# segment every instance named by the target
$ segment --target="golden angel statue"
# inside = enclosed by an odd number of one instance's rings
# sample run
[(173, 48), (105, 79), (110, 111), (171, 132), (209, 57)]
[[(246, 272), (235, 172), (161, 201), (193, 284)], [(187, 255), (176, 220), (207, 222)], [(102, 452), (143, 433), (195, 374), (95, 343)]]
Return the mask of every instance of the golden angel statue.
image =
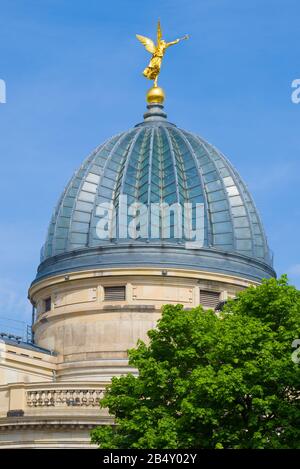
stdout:
[(182, 40), (189, 38), (188, 34), (181, 38), (175, 40), (168, 43), (162, 39), (162, 32), (161, 28), (160, 21), (158, 21), (157, 32), (157, 44), (155, 45), (153, 41), (150, 39), (141, 35), (136, 35), (137, 39), (145, 46), (146, 50), (152, 54), (152, 57), (148, 66), (143, 72), (143, 75), (150, 80), (154, 80), (154, 86), (157, 87), (157, 82), (160, 71), (162, 60), (163, 57), (167, 48), (171, 46), (176, 44)]

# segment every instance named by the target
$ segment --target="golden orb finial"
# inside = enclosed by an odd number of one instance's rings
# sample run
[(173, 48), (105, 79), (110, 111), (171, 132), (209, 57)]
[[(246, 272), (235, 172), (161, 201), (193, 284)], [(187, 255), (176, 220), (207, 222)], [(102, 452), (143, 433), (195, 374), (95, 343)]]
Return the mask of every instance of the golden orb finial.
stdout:
[(161, 87), (155, 86), (148, 90), (146, 97), (148, 104), (155, 104), (155, 103), (159, 104), (163, 104), (163, 103), (165, 99), (165, 95), (164, 91)]

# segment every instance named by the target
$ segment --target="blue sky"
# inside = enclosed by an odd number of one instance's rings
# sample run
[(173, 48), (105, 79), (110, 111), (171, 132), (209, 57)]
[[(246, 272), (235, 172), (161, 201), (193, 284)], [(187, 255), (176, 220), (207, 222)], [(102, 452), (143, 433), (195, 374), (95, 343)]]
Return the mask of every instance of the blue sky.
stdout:
[(30, 306), (27, 300), (27, 289), (35, 274), (39, 261), (39, 251), (45, 237), (50, 216), (57, 199), (74, 170), (91, 150), (105, 139), (141, 121), (145, 106), (144, 96), (149, 84), (140, 74), (149, 57), (135, 38), (135, 33), (153, 36), (158, 15), (168, 41), (189, 32), (191, 39), (169, 50), (159, 79), (167, 94), (166, 109), (170, 120), (179, 126), (197, 133), (219, 148), (232, 162), (248, 185), (262, 216), (274, 256), (277, 273), (288, 273), (292, 283), (300, 287), (300, 262), (299, 247), (300, 213), (299, 199), (300, 189), (300, 106), (291, 102), (291, 82), (300, 76), (299, 46), (300, 42), (300, 0), (165, 0), (147, 2), (122, 0), (0, 0), (0, 78), (5, 80), (7, 87), (7, 104), (0, 104), (0, 185), (1, 207), (0, 230), (0, 315), (30, 321)]

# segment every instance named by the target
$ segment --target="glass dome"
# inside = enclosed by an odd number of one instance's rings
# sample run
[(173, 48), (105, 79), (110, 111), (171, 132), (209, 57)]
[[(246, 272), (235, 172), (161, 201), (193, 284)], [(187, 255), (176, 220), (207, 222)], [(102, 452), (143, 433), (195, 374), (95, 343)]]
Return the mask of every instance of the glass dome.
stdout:
[[(64, 271), (103, 266), (112, 266), (118, 257), (115, 251), (119, 249), (118, 265), (130, 265), (130, 256), (140, 265), (156, 264), (155, 255), (168, 265), (171, 260), (160, 256), (162, 251), (173, 250), (174, 265), (220, 271), (259, 278), (273, 276), (272, 259), (260, 218), (249, 191), (237, 172), (221, 152), (198, 136), (177, 127), (167, 121), (162, 105), (150, 104), (144, 122), (127, 131), (113, 137), (95, 149), (73, 176), (64, 191), (53, 214), (45, 244), (42, 250), (38, 277)], [(137, 239), (122, 238), (116, 228), (108, 240), (99, 239), (97, 228), (100, 217), (97, 207), (102, 204), (111, 204), (118, 211), (121, 197), (127, 196), (128, 204), (141, 203), (147, 206), (158, 203), (177, 204), (183, 207), (185, 203), (204, 204), (204, 240), (202, 248), (189, 250), (184, 235), (178, 235), (174, 227), (174, 219), (170, 221), (170, 236), (165, 240), (162, 230), (154, 238), (149, 225)], [(237, 264), (249, 266), (246, 274)], [(251, 265), (259, 270), (251, 273)], [(205, 257), (212, 258), (207, 263)]]

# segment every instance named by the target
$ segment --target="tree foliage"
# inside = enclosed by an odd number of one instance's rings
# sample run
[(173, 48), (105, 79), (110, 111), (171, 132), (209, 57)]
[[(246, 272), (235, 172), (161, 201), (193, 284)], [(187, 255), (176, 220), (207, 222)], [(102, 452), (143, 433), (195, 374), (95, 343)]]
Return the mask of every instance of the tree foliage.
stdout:
[(273, 279), (265, 281), (259, 287), (250, 287), (238, 295), (237, 299), (228, 302), (223, 312), (217, 315), (212, 311), (206, 311), (200, 306), (191, 310), (184, 310), (182, 305), (166, 305), (156, 328), (148, 332), (149, 344), (139, 341), (136, 348), (129, 351), (129, 364), (138, 369), (138, 378), (131, 374), (113, 379), (100, 405), (109, 409), (110, 414), (114, 416), (116, 425), (98, 427), (92, 431), (92, 442), (98, 443), (101, 448), (153, 448), (157, 449), (170, 448), (300, 448), (300, 365), (292, 361), (292, 342), (300, 337), (300, 292), (288, 284), (285, 276), (277, 280)]

